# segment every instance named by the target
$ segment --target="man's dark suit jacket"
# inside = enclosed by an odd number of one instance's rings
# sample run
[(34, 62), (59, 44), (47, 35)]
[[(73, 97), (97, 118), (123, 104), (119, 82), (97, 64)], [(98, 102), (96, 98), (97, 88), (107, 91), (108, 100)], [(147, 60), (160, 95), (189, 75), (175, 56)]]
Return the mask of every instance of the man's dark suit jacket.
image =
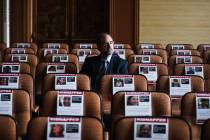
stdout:
[[(102, 64), (101, 57), (102, 56), (96, 56), (92, 57), (87, 57), (83, 65), (82, 69), (80, 73), (88, 75), (91, 79), (91, 86), (92, 90), (97, 91), (99, 91), (100, 80), (103, 75), (99, 73), (100, 68)], [(107, 68), (106, 74), (128, 74), (128, 64), (126, 60), (121, 59), (118, 55), (114, 54), (113, 54), (111, 58), (110, 62)]]

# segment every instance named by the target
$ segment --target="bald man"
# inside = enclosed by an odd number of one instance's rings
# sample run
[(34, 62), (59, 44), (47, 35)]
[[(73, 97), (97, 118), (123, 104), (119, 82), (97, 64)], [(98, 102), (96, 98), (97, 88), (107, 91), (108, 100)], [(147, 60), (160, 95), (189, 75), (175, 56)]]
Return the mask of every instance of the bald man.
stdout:
[(86, 58), (81, 71), (80, 73), (88, 75), (91, 79), (91, 89), (95, 91), (99, 91), (100, 87), (100, 81), (102, 76), (106, 74), (128, 74), (128, 64), (126, 60), (121, 59), (118, 55), (114, 53), (114, 42), (112, 38), (109, 34), (105, 33), (102, 33), (97, 40), (97, 44), (98, 48), (101, 53), (99, 56), (89, 57)]

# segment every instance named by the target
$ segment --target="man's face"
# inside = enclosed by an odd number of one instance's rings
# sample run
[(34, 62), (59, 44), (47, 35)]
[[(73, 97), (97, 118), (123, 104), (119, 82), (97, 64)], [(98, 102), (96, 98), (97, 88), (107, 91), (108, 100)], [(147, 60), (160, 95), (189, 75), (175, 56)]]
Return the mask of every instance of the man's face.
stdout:
[(114, 42), (111, 36), (106, 34), (102, 36), (101, 39), (101, 45), (99, 47), (100, 52), (104, 55), (106, 56), (111, 55), (114, 51)]

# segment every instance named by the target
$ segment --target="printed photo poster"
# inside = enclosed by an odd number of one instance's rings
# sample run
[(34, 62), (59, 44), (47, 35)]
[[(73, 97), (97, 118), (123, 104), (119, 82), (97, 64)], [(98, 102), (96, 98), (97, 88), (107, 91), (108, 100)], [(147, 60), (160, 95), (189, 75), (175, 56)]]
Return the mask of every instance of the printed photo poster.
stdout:
[(134, 58), (134, 63), (150, 63), (151, 61), (150, 60), (150, 56), (148, 55), (135, 55)]
[(124, 98), (125, 104), (124, 102), (125, 106), (125, 116), (152, 116), (152, 106), (151, 93), (149, 92), (125, 92)]
[(152, 80), (152, 82), (156, 82), (158, 77), (157, 70), (157, 65), (155, 64), (140, 64), (139, 67), (139, 74), (140, 74), (144, 75), (147, 79), (147, 80), (151, 82)]
[(1, 72), (4, 73), (19, 73), (20, 71), (20, 64), (16, 63), (3, 63), (1, 68)]
[(134, 124), (134, 140), (168, 140), (169, 138), (169, 133), (168, 120), (165, 118), (136, 118)]
[(207, 92), (206, 94), (197, 94), (196, 97), (196, 120), (197, 124), (203, 124), (205, 120), (209, 119), (210, 117), (210, 96)]
[(79, 59), (79, 62), (82, 63), (84, 62), (87, 56), (91, 54), (91, 49), (78, 49), (77, 51), (77, 55)]
[(19, 87), (19, 75), (17, 74), (0, 74), (0, 89), (18, 89)]
[(158, 55), (158, 53), (157, 49), (144, 49), (143, 51), (143, 55)]
[(44, 50), (44, 56), (48, 55), (49, 54), (58, 54), (58, 49), (46, 48)]
[(28, 55), (26, 54), (12, 54), (11, 60), (13, 61), (11, 62), (28, 62)]
[(155, 45), (153, 44), (141, 44), (141, 48), (144, 49), (154, 49), (155, 47)]
[(183, 44), (175, 44), (171, 45), (172, 50), (183, 50), (185, 48)]
[(81, 129), (82, 123), (80, 118), (76, 118), (64, 117), (63, 118), (59, 117), (50, 117), (48, 118), (47, 131), (47, 140), (81, 140), (82, 132), (82, 127)]
[(180, 55), (183, 56), (187, 55), (191, 55), (191, 51), (189, 50), (176, 50), (176, 55)]
[(176, 64), (185, 64), (192, 63), (192, 56), (176, 56)]
[(23, 48), (12, 48), (11, 50), (11, 54), (25, 54), (26, 52), (27, 51)]
[(82, 92), (72, 91), (64, 92), (60, 91), (57, 96), (57, 115), (64, 115), (79, 116), (83, 116), (83, 112), (84, 98), (84, 93)]
[(185, 93), (190, 92), (191, 92), (191, 78), (188, 76), (170, 76), (169, 81), (169, 86), (170, 96), (173, 98), (178, 98), (184, 95)]
[(61, 46), (60, 43), (48, 43), (48, 48), (53, 49), (60, 49)]
[(56, 75), (55, 78), (55, 90), (77, 90), (77, 76), (74, 74), (64, 74), (62, 75)]
[(91, 43), (81, 43), (80, 45), (80, 49), (92, 49), (93, 48)]
[(114, 44), (114, 48), (117, 49), (124, 49), (124, 44)]
[(135, 87), (134, 89), (134, 77), (131, 75), (114, 75), (112, 79), (113, 95), (117, 92), (120, 91), (134, 91)]
[(49, 63), (47, 66), (47, 74), (52, 73), (65, 73), (65, 64), (57, 64)]
[(193, 75), (202, 76), (200, 77), (204, 78), (204, 69), (202, 64), (185, 64), (185, 75)]
[(68, 62), (69, 58), (67, 54), (56, 54), (52, 55), (52, 62)]
[(126, 59), (125, 53), (125, 49), (115, 49), (115, 52), (120, 58), (125, 59)]
[(31, 44), (29, 43), (17, 43), (17, 48), (31, 48)]
[(13, 102), (12, 104), (13, 100), (13, 94), (11, 90), (1, 90), (0, 93), (0, 114), (11, 115), (12, 117), (13, 106)]

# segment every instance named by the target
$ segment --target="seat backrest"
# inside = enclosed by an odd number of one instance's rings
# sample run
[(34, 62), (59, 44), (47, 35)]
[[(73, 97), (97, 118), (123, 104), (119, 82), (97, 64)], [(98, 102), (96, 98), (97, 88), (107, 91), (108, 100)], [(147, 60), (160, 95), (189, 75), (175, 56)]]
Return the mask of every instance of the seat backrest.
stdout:
[(17, 140), (17, 134), (16, 129), (17, 131), (16, 126), (16, 121), (10, 116), (4, 115), (0, 115), (0, 139), (5, 140)]
[[(114, 75), (105, 75), (101, 78), (100, 85), (100, 92), (99, 92), (101, 95), (103, 99), (102, 103), (103, 113), (110, 114), (111, 110), (111, 99), (113, 95), (112, 90), (112, 83), (113, 85), (112, 80)], [(147, 89), (147, 82), (146, 77), (145, 77), (142, 75), (133, 75), (134, 81), (134, 90), (137, 91), (147, 91), (148, 87)], [(119, 74), (118, 76), (120, 76)]]
[(51, 90), (55, 90), (55, 76), (66, 76), (70, 75), (72, 76), (76, 76), (77, 80), (77, 84), (76, 82), (77, 88), (76, 86), (77, 90), (82, 90), (80, 91), (86, 90), (90, 90), (90, 79), (87, 75), (83, 74), (49, 74), (45, 76), (44, 79), (44, 86), (43, 93), (47, 93), (46, 92)]
[[(191, 90), (195, 92), (203, 92), (204, 90), (204, 79), (198, 76), (189, 76), (191, 79)], [(170, 76), (160, 76), (160, 77), (157, 82), (157, 88), (158, 86), (157, 90), (160, 91), (164, 92), (169, 93), (169, 80)]]
[(163, 63), (167, 64), (168, 62), (168, 54), (166, 50), (164, 49), (160, 49), (162, 48), (158, 49), (139, 49), (136, 54), (143, 55), (154, 55), (152, 54), (147, 54), (147, 52), (152, 51), (158, 52), (156, 53), (158, 54), (153, 54), (156, 55), (161, 56), (163, 59)]
[[(84, 91), (84, 99), (83, 112), (83, 116), (94, 117), (101, 119), (101, 101), (99, 95), (97, 93), (90, 91)], [(59, 91), (48, 91), (45, 95), (42, 103), (42, 107), (40, 109), (40, 115), (45, 116), (49, 116), (56, 115), (57, 101), (57, 96), (59, 93)]]
[(60, 49), (65, 49), (68, 53), (69, 51), (69, 45), (66, 43), (43, 43), (42, 46), (42, 48), (50, 48), (49, 45), (52, 44), (52, 45), (54, 44), (58, 45), (56, 44), (60, 45)]
[(62, 57), (63, 56), (67, 56), (68, 60), (68, 62), (74, 63), (77, 67), (79, 70), (79, 62), (78, 57), (74, 54), (60, 54), (54, 55), (56, 54), (52, 55), (54, 54), (50, 54), (44, 57), (44, 62), (56, 62), (54, 61), (53, 61), (53, 57), (57, 56), (58, 58), (58, 56)]
[[(134, 55), (130, 55), (127, 60), (128, 62), (128, 64), (137, 63), (164, 63), (163, 60), (163, 58), (161, 56), (157, 55), (138, 55), (132, 54)], [(148, 61), (149, 60), (151, 61)]]
[(36, 55), (34, 50), (31, 48), (8, 48), (7, 49), (6, 48), (4, 52), (5, 56), (7, 54), (32, 54)]
[(210, 120), (208, 120), (210, 119), (206, 120), (202, 126), (202, 131), (200, 132), (202, 132), (201, 136), (201, 140), (209, 140), (210, 138), (210, 132), (209, 134), (210, 130)]
[[(164, 119), (166, 118), (168, 121), (168, 139), (171, 140), (191, 140), (191, 131), (190, 126), (186, 121), (181, 118), (168, 117), (157, 117), (160, 119)], [(134, 138), (134, 126), (135, 118), (133, 117), (126, 117), (121, 119), (116, 122), (114, 127), (113, 129), (113, 133), (112, 135), (113, 139), (118, 140), (133, 140)], [(145, 119), (150, 118), (156, 118), (154, 117), (140, 117)], [(177, 129), (177, 126), (179, 126), (179, 129)]]
[(179, 49), (184, 49), (189, 50), (190, 49), (194, 49), (192, 44), (167, 44), (166, 49), (169, 54), (170, 54), (171, 50), (176, 49), (174, 50)]
[(206, 51), (210, 50), (210, 44), (200, 44), (197, 46), (197, 50), (203, 55), (205, 51)]
[(29, 92), (27, 92), (23, 90), (15, 90), (11, 91), (13, 92), (13, 115), (12, 115), (15, 119), (16, 120), (18, 125), (17, 134), (18, 136), (22, 137), (26, 136), (27, 130), (27, 126), (31, 118), (31, 115), (32, 111), (31, 113), (30, 97), (28, 93)]
[(2, 62), (4, 54), (4, 50), (6, 49), (6, 44), (1, 42), (0, 43), (0, 62)]
[[(27, 57), (27, 63), (30, 65), (31, 71), (32, 76), (35, 77), (36, 69), (36, 67), (39, 62), (37, 56), (32, 54), (22, 54), (28, 56)], [(12, 61), (12, 57), (15, 55), (15, 56), (19, 55), (23, 55), (21, 54), (8, 54), (6, 56), (5, 54), (4, 61), (5, 62), (14, 62), (16, 61)]]
[(162, 48), (162, 44), (156, 43), (140, 43), (136, 45), (136, 51), (140, 49), (145, 49), (143, 48), (148, 49), (158, 49)]
[[(201, 51), (200, 53), (199, 51), (195, 49), (190, 49), (192, 50), (171, 50), (170, 55), (170, 56), (175, 55), (187, 55), (188, 53), (188, 56), (190, 52), (190, 55), (193, 55), (202, 57)], [(179, 51), (180, 51), (180, 52), (179, 53)]]
[(92, 57), (90, 56), (100, 55), (100, 51), (98, 49), (92, 48), (94, 49), (73, 49), (69, 52), (72, 54), (76, 55), (78, 57), (80, 70), (81, 70), (81, 69), (86, 57)]
[[(98, 119), (90, 117), (80, 117), (81, 121), (81, 131), (82, 129), (81, 135), (82, 133), (81, 139), (84, 140), (104, 140), (104, 136), (103, 127), (102, 123)], [(38, 118), (33, 118), (30, 122), (28, 128), (28, 132), (27, 139), (30, 140), (46, 140), (47, 136), (47, 131), (48, 117), (36, 117)]]
[[(75, 43), (73, 47), (73, 49), (87, 49), (85, 48), (89, 49), (92, 48), (90, 49), (97, 49), (97, 44), (93, 43)], [(90, 48), (89, 48), (89, 47), (90, 47)]]
[[(129, 74), (140, 74), (139, 71), (139, 66), (145, 66), (147, 67), (152, 66), (156, 66), (157, 68), (157, 78), (162, 75), (169, 75), (168, 71), (168, 67), (167, 65), (162, 63), (163, 64), (153, 64), (155, 63), (151, 64), (145, 64), (133, 63), (129, 65)], [(156, 81), (149, 81), (147, 78), (148, 84), (148, 90), (151, 91), (156, 91)], [(147, 70), (149, 71), (149, 67)], [(148, 74), (148, 72), (145, 73)], [(153, 76), (155, 77), (154, 74)]]
[(115, 49), (132, 49), (130, 45), (129, 44), (115, 43), (114, 46)]
[[(189, 76), (191, 79), (191, 91), (188, 92), (203, 92), (204, 90), (204, 82), (203, 78), (202, 78), (198, 76)], [(168, 76), (160, 76), (159, 80), (158, 78), (157, 87), (158, 87), (157, 90), (160, 91), (165, 92), (169, 94), (170, 94), (170, 86), (169, 88), (170, 83), (169, 81), (170, 77)], [(172, 101), (172, 114), (175, 115), (180, 115), (181, 113), (181, 96), (174, 98), (173, 96)], [(178, 94), (181, 91), (177, 91)]]
[[(160, 92), (149, 92), (151, 93), (152, 105), (152, 116), (171, 116), (171, 105), (170, 98), (166, 93)], [(124, 100), (125, 96), (125, 92), (119, 92), (113, 96), (112, 101), (111, 115), (112, 117), (112, 124), (113, 124), (118, 120), (123, 117), (125, 117), (125, 102)]]
[[(31, 47), (34, 51), (36, 55), (38, 48), (37, 44), (33, 43), (28, 43), (30, 44), (30, 49)], [(11, 46), (11, 48), (17, 48), (18, 46), (18, 44), (22, 44), (22, 42), (18, 42), (20, 43), (13, 43)], [(27, 41), (26, 44), (28, 44)], [(25, 43), (24, 41), (23, 44)], [(19, 46), (19, 48), (20, 48), (20, 47)], [(22, 47), (21, 46), (21, 48), (22, 48)], [(24, 47), (23, 46), (23, 48), (24, 48)]]
[[(32, 74), (30, 70), (30, 65), (27, 63), (0, 63), (0, 73), (13, 73)], [(18, 71), (19, 68), (19, 72)]]
[(196, 94), (199, 94), (195, 92), (190, 92), (186, 94), (182, 97), (181, 108), (181, 115), (184, 116), (192, 117), (196, 117)]

